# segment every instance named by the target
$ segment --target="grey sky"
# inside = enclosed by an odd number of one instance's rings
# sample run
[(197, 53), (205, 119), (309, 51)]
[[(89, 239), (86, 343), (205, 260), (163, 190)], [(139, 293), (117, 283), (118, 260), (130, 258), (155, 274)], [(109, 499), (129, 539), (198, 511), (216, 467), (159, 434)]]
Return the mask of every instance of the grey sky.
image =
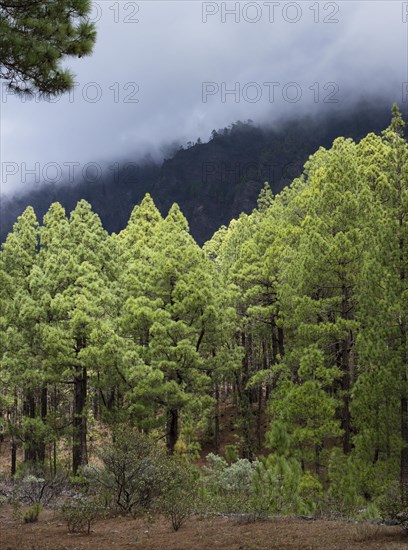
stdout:
[[(163, 144), (176, 140), (208, 139), (212, 129), (226, 126), (232, 122), (250, 118), (259, 123), (276, 119), (283, 114), (293, 115), (341, 106), (346, 107), (356, 98), (366, 98), (381, 93), (402, 104), (402, 83), (408, 81), (407, 70), (408, 23), (404, 19), (406, 3), (397, 1), (289, 2), (239, 2), (239, 14), (225, 13), (235, 7), (236, 2), (166, 1), (155, 0), (134, 2), (103, 0), (95, 3), (94, 14), (98, 21), (98, 40), (93, 56), (69, 63), (77, 78), (78, 86), (73, 94), (64, 96), (54, 103), (29, 101), (7, 95), (3, 87), (1, 101), (1, 130), (2, 192), (9, 193), (20, 189), (34, 179), (59, 179), (54, 163), (76, 175), (88, 162), (113, 163), (129, 159), (136, 160), (147, 153), (159, 156)], [(222, 93), (235, 87), (237, 95)], [(203, 82), (207, 96), (203, 102)]]

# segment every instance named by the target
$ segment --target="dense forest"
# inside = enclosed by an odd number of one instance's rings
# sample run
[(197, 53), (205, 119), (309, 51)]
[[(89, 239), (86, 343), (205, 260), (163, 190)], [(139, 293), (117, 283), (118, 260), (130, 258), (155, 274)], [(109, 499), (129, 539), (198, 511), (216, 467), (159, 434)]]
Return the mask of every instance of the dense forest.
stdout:
[[(124, 434), (143, 433), (169, 454), (197, 461), (204, 447), (212, 449), (210, 475), (239, 476), (239, 491), (249, 491), (263, 510), (314, 512), (320, 498), (344, 510), (357, 510), (365, 505), (378, 506), (392, 486), (404, 502), (408, 476), (408, 149), (401, 112), (394, 105), (390, 126), (380, 134), (370, 133), (359, 142), (339, 136), (329, 148), (320, 147), (306, 162), (303, 173), (277, 195), (265, 183), (252, 214), (243, 214), (220, 228), (201, 248), (190, 234), (188, 222), (176, 203), (163, 218), (149, 194), (133, 210), (124, 230), (110, 235), (89, 203), (81, 199), (68, 217), (60, 203), (52, 203), (41, 224), (31, 206), (22, 213), (3, 245), (0, 260), (1, 293), (0, 398), (2, 433), (10, 443), (11, 475), (16, 476), (30, 464), (52, 476), (64, 469), (81, 478), (94, 458), (95, 447), (114, 433), (115, 457), (119, 456)], [(236, 446), (220, 447), (224, 407), (229, 403), (235, 408)], [(241, 480), (243, 468), (254, 473), (248, 486)], [(232, 491), (232, 480), (224, 492)]]

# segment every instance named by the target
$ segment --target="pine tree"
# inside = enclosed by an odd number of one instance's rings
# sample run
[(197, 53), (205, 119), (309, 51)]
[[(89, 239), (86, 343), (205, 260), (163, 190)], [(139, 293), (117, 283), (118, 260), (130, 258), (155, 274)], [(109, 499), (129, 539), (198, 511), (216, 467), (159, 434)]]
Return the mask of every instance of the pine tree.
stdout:
[(370, 203), (369, 188), (359, 181), (355, 145), (351, 140), (337, 139), (329, 151), (321, 149), (314, 155), (306, 166), (307, 185), (295, 201), (302, 206), (303, 212), (299, 222), (299, 237), (285, 269), (285, 295), (283, 299), (287, 307), (285, 314), (289, 330), (293, 331), (290, 353), (286, 357), (288, 366), (294, 374), (294, 382), (297, 378), (296, 372), (304, 357), (316, 347), (324, 354), (324, 365), (327, 370), (326, 388), (334, 392), (339, 401), (338, 414), (343, 432), (343, 449), (346, 454), (351, 452), (353, 430), (350, 411), (351, 392), (356, 376), (355, 338), (359, 327), (356, 317), (358, 306), (357, 284), (359, 280), (362, 254), (365, 245), (363, 228), (368, 214), (367, 207)]
[(208, 260), (189, 234), (187, 222), (177, 205), (173, 205), (166, 218), (162, 219), (148, 195), (134, 211), (127, 227), (120, 236), (125, 264), (124, 284), (126, 295), (121, 316), (122, 334), (132, 338), (136, 355), (144, 365), (144, 375), (140, 376), (133, 389), (133, 399), (138, 401), (140, 415), (151, 424), (160, 411), (165, 412), (168, 451), (172, 454), (180, 434), (181, 414), (192, 414), (194, 410), (202, 410), (208, 401), (206, 391), (209, 386), (210, 379), (207, 373), (209, 361), (208, 341), (214, 328), (215, 315), (213, 287)]
[(18, 0), (1, 0), (0, 5), (0, 77), (8, 82), (10, 87), (18, 92), (32, 93), (37, 90), (44, 95), (60, 94), (70, 89), (73, 85), (73, 75), (67, 70), (62, 68), (61, 62), (67, 56), (82, 57), (91, 53), (95, 42), (96, 35), (95, 26), (88, 21), (92, 3), (88, 0), (61, 0), (51, 1), (26, 0), (22, 2)]
[[(38, 382), (43, 377), (37, 324), (38, 306), (32, 298), (31, 293), (30, 277), (37, 261), (39, 230), (37, 219), (32, 208), (28, 207), (18, 219), (2, 248), (1, 259), (3, 276), (8, 290), (2, 301), (3, 321), (7, 326), (3, 341), (3, 350), (1, 369), (6, 375), (6, 379), (10, 394), (14, 394), (13, 407), (8, 414), (13, 420), (9, 427), (12, 438), (12, 474), (14, 475), (16, 467), (16, 448), (18, 439), (24, 443), (26, 460), (37, 460), (37, 446), (31, 434), (37, 414), (35, 394)], [(19, 404), (22, 400), (22, 415), (19, 414)]]
[(47, 354), (47, 364), (53, 371), (53, 380), (72, 385), (73, 393), (72, 466), (75, 473), (81, 465), (87, 464), (87, 419), (89, 407), (88, 391), (90, 379), (97, 375), (102, 345), (110, 331), (105, 326), (110, 304), (110, 262), (108, 242), (108, 236), (102, 227), (99, 217), (93, 213), (88, 203), (80, 201), (71, 215), (68, 223), (63, 210), (59, 204), (52, 205), (44, 220), (44, 227), (41, 235), (42, 239), (41, 262), (43, 281), (38, 277), (38, 291), (44, 293), (47, 311), (42, 330), (44, 348)]
[(407, 224), (408, 200), (408, 148), (403, 136), (404, 123), (397, 107), (394, 105), (391, 125), (383, 134), (382, 138), (369, 136), (361, 143), (361, 162), (370, 167), (362, 173), (372, 188), (375, 201), (370, 227), (370, 242), (365, 253), (365, 267), (363, 284), (361, 288), (362, 304), (361, 319), (362, 329), (359, 341), (359, 353), (361, 357), (361, 375), (354, 394), (354, 415), (360, 430), (357, 440), (359, 457), (376, 468), (374, 476), (385, 470), (384, 476), (393, 477), (398, 466), (401, 487), (408, 483), (408, 425), (407, 394), (408, 390), (407, 373), (408, 357), (407, 353), (408, 293), (407, 270), (408, 261), (407, 252), (408, 233)]

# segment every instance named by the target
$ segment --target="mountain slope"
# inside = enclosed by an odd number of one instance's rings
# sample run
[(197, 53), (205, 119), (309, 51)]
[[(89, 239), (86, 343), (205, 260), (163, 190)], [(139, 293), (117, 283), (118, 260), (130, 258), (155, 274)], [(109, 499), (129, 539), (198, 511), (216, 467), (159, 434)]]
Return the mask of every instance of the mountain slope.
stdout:
[(141, 200), (146, 192), (150, 192), (160, 210), (166, 213), (173, 202), (177, 202), (189, 221), (192, 234), (200, 244), (206, 241), (222, 224), (226, 224), (243, 211), (250, 212), (256, 204), (258, 193), (265, 181), (269, 181), (275, 194), (301, 173), (304, 162), (320, 146), (329, 147), (334, 139), (341, 135), (358, 140), (370, 131), (379, 132), (388, 125), (390, 116), (389, 106), (380, 105), (370, 106), (364, 105), (350, 111), (286, 121), (272, 126), (257, 127), (251, 122), (233, 124), (228, 128), (214, 132), (208, 144), (199, 142), (186, 149), (182, 148), (161, 164), (147, 163), (136, 166), (132, 162), (118, 174), (106, 176), (97, 183), (81, 182), (69, 185), (44, 185), (20, 195), (2, 198), (0, 206), (0, 234), (2, 242), (16, 219), (28, 204), (33, 206), (40, 219), (53, 201), (60, 201), (69, 212), (80, 198), (86, 198), (101, 217), (107, 231), (120, 231), (126, 224), (133, 206)]

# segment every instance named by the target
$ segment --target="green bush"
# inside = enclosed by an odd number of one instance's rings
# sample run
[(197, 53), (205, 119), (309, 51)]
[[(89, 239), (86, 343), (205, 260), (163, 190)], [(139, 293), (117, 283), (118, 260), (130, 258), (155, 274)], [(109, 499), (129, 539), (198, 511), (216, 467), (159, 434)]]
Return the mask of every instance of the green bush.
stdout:
[(379, 509), (376, 503), (372, 502), (368, 502), (366, 507), (359, 511), (359, 512), (356, 519), (366, 521), (371, 521), (379, 519), (381, 516)]
[(200, 511), (199, 472), (188, 463), (179, 459), (169, 458), (166, 467), (166, 476), (165, 489), (158, 501), (157, 510), (170, 519), (174, 531), (177, 531), (188, 518), (195, 512)]
[(283, 456), (271, 454), (266, 458), (262, 458), (257, 466), (254, 478), (254, 484), (253, 507), (259, 514), (278, 513), (288, 514), (293, 513), (298, 513), (300, 497), (299, 496), (299, 488), (302, 478), (302, 470), (299, 462), (295, 459), (289, 459)]
[(229, 465), (224, 458), (211, 453), (206, 456), (207, 464), (204, 469), (207, 475), (206, 482), (219, 492), (224, 493), (243, 492), (248, 495), (252, 493), (253, 476), (258, 463), (257, 461), (251, 462), (247, 459), (240, 459)]
[(64, 504), (61, 510), (62, 519), (66, 522), (69, 533), (79, 533), (84, 532), (89, 535), (91, 530), (91, 526), (99, 519), (103, 516), (101, 508), (95, 500), (88, 498), (81, 497), (68, 503)]
[(239, 457), (239, 453), (238, 446), (236, 445), (225, 445), (225, 457), (226, 461), (230, 464), (235, 462), (238, 461)]
[(23, 515), (23, 519), (24, 523), (33, 523), (38, 521), (38, 518), (42, 508), (40, 504), (38, 503), (34, 503)]
[(81, 492), (85, 492), (88, 490), (89, 486), (89, 480), (83, 471), (87, 467), (82, 467), (77, 473), (76, 475), (70, 477), (69, 480), (73, 488), (76, 489)]
[(298, 512), (305, 515), (311, 515), (315, 513), (321, 502), (323, 495), (323, 487), (319, 480), (314, 475), (309, 472), (305, 472), (302, 476), (298, 488), (298, 494), (299, 498), (298, 503)]
[(379, 503), (380, 515), (384, 521), (390, 520), (401, 526), (408, 536), (408, 485), (401, 492), (401, 487), (399, 483), (395, 482), (390, 484), (382, 498), (379, 499)]
[(83, 474), (89, 482), (90, 490), (95, 492), (99, 495), (104, 495), (104, 500), (120, 512), (135, 515), (146, 512), (154, 505), (157, 498), (161, 496), (166, 484), (166, 465), (167, 455), (157, 444), (148, 437), (135, 430), (127, 429), (118, 430), (114, 435), (114, 442), (103, 450), (99, 456), (103, 463), (103, 468), (90, 467), (83, 469)]
[(358, 510), (365, 506), (366, 501), (360, 491), (360, 470), (357, 462), (353, 461), (352, 457), (346, 457), (339, 448), (334, 448), (330, 457), (328, 474), (330, 485), (329, 489), (324, 499), (322, 510), (322, 514), (334, 517), (340, 517), (353, 518), (357, 516)]
[(210, 510), (219, 512), (248, 514), (254, 519), (262, 518), (272, 513), (289, 514), (314, 514), (322, 498), (323, 488), (317, 478), (308, 472), (303, 473), (299, 460), (274, 453), (265, 458), (251, 462), (245, 459), (241, 459), (230, 465), (221, 457), (210, 453), (207, 457), (207, 464), (204, 468), (206, 475), (203, 481), (202, 494)]
[(60, 475), (54, 476), (44, 476), (39, 473), (29, 473), (28, 469), (23, 477), (17, 480), (14, 487), (13, 496), (14, 500), (18, 500), (23, 503), (32, 504), (41, 504), (47, 506), (55, 497), (59, 495), (61, 491), (66, 485), (66, 478)]
[(250, 500), (253, 490), (253, 479), (258, 461), (251, 462), (246, 459), (240, 459), (230, 465), (226, 461), (223, 457), (210, 453), (206, 458), (207, 464), (204, 468), (205, 476), (203, 482), (203, 493), (208, 507), (211, 511), (228, 513), (245, 512), (250, 512)]

